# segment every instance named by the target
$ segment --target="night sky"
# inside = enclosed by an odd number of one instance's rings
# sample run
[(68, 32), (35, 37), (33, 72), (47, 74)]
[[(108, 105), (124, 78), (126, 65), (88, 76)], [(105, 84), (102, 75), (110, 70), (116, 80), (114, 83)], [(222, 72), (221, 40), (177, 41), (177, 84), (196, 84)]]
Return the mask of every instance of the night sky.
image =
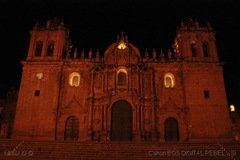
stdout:
[(22, 69), (20, 61), (25, 60), (28, 51), (30, 35), (29, 32), (38, 20), (41, 23), (46, 24), (47, 19), (56, 17), (60, 20), (63, 19), (66, 27), (70, 29), (70, 36), (74, 46), (80, 53), (83, 49), (87, 52), (91, 47), (94, 53), (98, 48), (102, 54), (109, 45), (115, 42), (118, 34), (123, 30), (128, 36), (129, 42), (136, 46), (142, 54), (147, 50), (150, 54), (154, 47), (158, 53), (162, 48), (164, 52), (171, 48), (175, 35), (177, 29), (182, 21), (186, 21), (190, 18), (199, 20), (200, 25), (206, 25), (208, 21), (216, 32), (216, 42), (220, 61), (224, 62), (223, 70), (226, 90), (227, 92), (228, 103), (240, 106), (240, 53), (239, 49), (240, 27), (239, 21), (240, 11), (240, 6), (236, 0), (223, 0), (219, 1), (207, 0), (194, 1), (194, 0), (177, 1), (147, 0), (102, 0), (74, 1), (68, 0), (61, 3), (57, 1), (26, 1), (18, 2), (6, 0), (1, 0), (0, 5), (0, 29), (1, 43), (0, 52), (1, 56), (0, 71), (0, 99), (6, 96), (7, 89), (13, 86), (18, 90), (20, 82)]

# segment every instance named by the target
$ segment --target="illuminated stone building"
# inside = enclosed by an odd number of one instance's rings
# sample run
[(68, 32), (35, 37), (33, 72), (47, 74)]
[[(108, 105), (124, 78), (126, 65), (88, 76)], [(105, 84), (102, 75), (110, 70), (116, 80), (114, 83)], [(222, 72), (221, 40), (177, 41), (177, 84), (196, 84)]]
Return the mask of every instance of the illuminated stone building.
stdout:
[(28, 53), (25, 61), (22, 61), (23, 69), (19, 92), (12, 138), (89, 141), (157, 141), (161, 142), (176, 141), (193, 141), (232, 140), (231, 126), (222, 70), (223, 63), (219, 61), (215, 38), (215, 32), (210, 25), (200, 26), (197, 21), (183, 22), (177, 30), (173, 46), (174, 51), (170, 50), (166, 53), (153, 51), (152, 53), (140, 53), (139, 49), (130, 40), (125, 33), (120, 33), (110, 46), (103, 53), (83, 52), (73, 49), (69, 35), (69, 30), (65, 27), (63, 22), (54, 19), (49, 21), (43, 26), (37, 24), (32, 28)]

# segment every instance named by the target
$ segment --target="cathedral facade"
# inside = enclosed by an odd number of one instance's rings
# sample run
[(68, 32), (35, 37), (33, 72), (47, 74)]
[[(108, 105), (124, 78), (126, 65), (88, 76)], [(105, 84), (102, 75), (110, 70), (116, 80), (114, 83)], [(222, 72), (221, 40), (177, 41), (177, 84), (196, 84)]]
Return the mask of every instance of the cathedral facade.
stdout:
[(22, 61), (23, 68), (22, 77), (19, 91), (12, 137), (17, 138), (58, 140), (93, 141), (157, 141), (161, 142), (184, 141), (230, 140), (232, 136), (231, 126), (222, 70), (224, 64), (219, 61), (215, 38), (215, 32), (210, 25), (206, 26), (200, 26), (197, 21), (183, 22), (177, 30), (173, 45), (174, 53), (170, 50), (166, 53), (154, 51), (150, 53), (146, 52), (141, 54), (138, 48), (129, 41), (127, 35), (123, 33), (119, 34), (116, 39), (105, 51), (102, 56), (98, 51), (93, 54), (91, 49), (87, 54), (73, 49), (69, 35), (69, 30), (65, 27), (63, 22), (54, 19), (49, 21), (43, 26), (37, 24), (32, 28), (28, 53), (25, 61)]

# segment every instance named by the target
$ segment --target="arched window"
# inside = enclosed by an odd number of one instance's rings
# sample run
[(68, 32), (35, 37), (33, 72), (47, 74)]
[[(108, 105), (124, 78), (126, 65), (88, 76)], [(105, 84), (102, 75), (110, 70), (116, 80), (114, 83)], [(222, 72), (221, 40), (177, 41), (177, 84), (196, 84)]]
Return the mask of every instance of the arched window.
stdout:
[(123, 72), (119, 72), (118, 75), (118, 85), (126, 85), (126, 74)]
[(67, 50), (65, 45), (62, 50), (62, 58), (66, 58), (67, 54)]
[(119, 69), (117, 75), (117, 83), (119, 86), (123, 86), (127, 84), (127, 73), (125, 69)]
[(41, 56), (43, 43), (42, 41), (38, 41), (36, 46), (35, 55), (36, 56)]
[(76, 72), (72, 72), (69, 77), (69, 82), (70, 86), (74, 87), (78, 87), (80, 83), (80, 74)]
[(203, 43), (202, 41), (202, 45), (204, 57), (208, 57), (209, 55), (209, 47), (208, 42), (204, 41)]
[(54, 46), (54, 42), (52, 41), (51, 40), (48, 44), (47, 50), (47, 54), (45, 55), (49, 56), (53, 56)]
[(191, 43), (191, 47), (192, 57), (196, 57), (197, 55), (196, 46), (196, 42), (194, 41), (192, 42)]
[(72, 80), (72, 85), (74, 86), (78, 86), (78, 84), (79, 80), (78, 82), (79, 77), (78, 76), (74, 76)]
[(173, 88), (175, 83), (174, 82), (174, 78), (173, 74), (169, 73), (166, 73), (168, 74), (165, 74), (164, 79), (164, 84), (166, 88)]

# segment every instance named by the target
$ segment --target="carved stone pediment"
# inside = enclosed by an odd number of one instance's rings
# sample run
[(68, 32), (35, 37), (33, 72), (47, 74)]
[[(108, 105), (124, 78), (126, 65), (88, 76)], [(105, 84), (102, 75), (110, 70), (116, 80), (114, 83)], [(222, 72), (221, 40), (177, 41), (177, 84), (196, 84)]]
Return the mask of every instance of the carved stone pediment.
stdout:
[(74, 113), (73, 109), (78, 108), (80, 109), (80, 113), (86, 113), (88, 112), (86, 104), (84, 107), (75, 97), (75, 95), (69, 102), (66, 106), (61, 107), (58, 112), (60, 116), (63, 115), (71, 114), (73, 111)]
[(101, 92), (97, 93), (94, 93), (93, 97), (89, 97), (88, 100), (90, 100), (90, 99), (95, 102), (98, 102), (100, 104), (104, 104), (108, 103), (111, 98), (112, 94), (111, 96), (111, 92)]
[(173, 100), (172, 101), (171, 97), (169, 97), (169, 100), (164, 104), (162, 108), (160, 108), (160, 113), (162, 113), (162, 114), (166, 112), (177, 112), (178, 113), (183, 112), (183, 109), (177, 106)]

